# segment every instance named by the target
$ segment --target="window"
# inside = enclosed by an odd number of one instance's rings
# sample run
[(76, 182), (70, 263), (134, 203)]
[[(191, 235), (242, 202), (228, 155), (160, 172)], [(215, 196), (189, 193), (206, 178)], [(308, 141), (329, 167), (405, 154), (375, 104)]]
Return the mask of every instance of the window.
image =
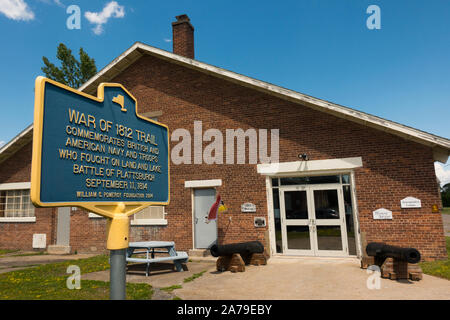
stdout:
[(18, 189), (16, 190), (0, 190), (0, 218), (29, 218), (35, 216), (34, 211), (34, 207), (31, 202), (29, 189)]
[(104, 218), (104, 217), (95, 213), (91, 212), (89, 212), (88, 215), (89, 218), (93, 218), (97, 219), (98, 218)]
[(162, 206), (150, 206), (136, 213), (131, 221), (131, 225), (167, 225), (167, 221), (165, 218), (166, 213), (165, 212), (165, 208)]
[(292, 177), (280, 178), (281, 185), (295, 185), (316, 184), (336, 183), (340, 183), (340, 176), (338, 175), (335, 175), (331, 176), (320, 176), (298, 177)]

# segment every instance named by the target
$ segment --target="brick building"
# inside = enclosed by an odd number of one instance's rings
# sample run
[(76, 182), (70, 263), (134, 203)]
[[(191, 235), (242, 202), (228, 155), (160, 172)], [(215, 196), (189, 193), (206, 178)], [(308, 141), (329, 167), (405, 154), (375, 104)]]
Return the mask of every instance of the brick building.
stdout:
[[(80, 88), (83, 92), (94, 95), (100, 82), (119, 82), (136, 97), (140, 114), (168, 125), (170, 129), (172, 155), (176, 152), (182, 160), (171, 161), (170, 204), (166, 207), (153, 207), (136, 214), (131, 221), (130, 240), (175, 240), (177, 249), (202, 251), (214, 242), (225, 243), (253, 240), (261, 240), (271, 254), (321, 256), (360, 256), (365, 243), (372, 241), (381, 241), (396, 245), (417, 247), (425, 260), (446, 258), (445, 240), (441, 215), (432, 208), (441, 204), (434, 168), (434, 161), (446, 162), (450, 153), (450, 140), (364, 113), (257, 80), (194, 60), (194, 29), (187, 16), (182, 15), (173, 24), (173, 53), (139, 43), (133, 45)], [(105, 250), (105, 219), (77, 208), (34, 208), (29, 199), (33, 127), (30, 126), (0, 149), (0, 248), (31, 249), (35, 247), (60, 248), (73, 252)], [(211, 132), (222, 133), (222, 143), (229, 142), (226, 132), (241, 129), (247, 136), (244, 150), (238, 150), (238, 139), (233, 153), (214, 154), (213, 163), (206, 163), (203, 156), (211, 142)], [(205, 213), (214, 201), (218, 192), (229, 210), (218, 217), (217, 222), (205, 223)], [(265, 142), (270, 156), (272, 163), (262, 163), (260, 148)], [(179, 150), (185, 133), (193, 137), (188, 149)], [(272, 143), (279, 141), (278, 161), (272, 161), (276, 151)], [(414, 207), (400, 203), (410, 196)], [(253, 138), (258, 144), (257, 148), (250, 144)], [(39, 242), (37, 235), (46, 235)]]

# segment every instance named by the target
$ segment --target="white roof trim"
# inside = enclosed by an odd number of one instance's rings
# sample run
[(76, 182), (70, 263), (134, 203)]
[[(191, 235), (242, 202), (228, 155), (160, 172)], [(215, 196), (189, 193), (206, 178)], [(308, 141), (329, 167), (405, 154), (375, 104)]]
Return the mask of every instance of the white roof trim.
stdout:
[(33, 124), (31, 124), (25, 129), (21, 132), (15, 137), (6, 144), (0, 148), (0, 155), (3, 153), (10, 147), (19, 140), (25, 136), (31, 131), (33, 130)]
[[(305, 105), (320, 111), (325, 112), (385, 131), (389, 132), (407, 139), (433, 147), (439, 147), (440, 150), (450, 156), (450, 140), (391, 121), (359, 111), (287, 89), (233, 72), (191, 59), (160, 49), (138, 42), (137, 42), (118, 57), (82, 86), (80, 88), (81, 91), (89, 91), (97, 88), (96, 83), (109, 81), (111, 79), (100, 79), (107, 75), (108, 71), (114, 68), (117, 64), (126, 62), (127, 56), (137, 50), (141, 55), (146, 54), (153, 55), (172, 62), (229, 80), (279, 97), (287, 100)], [(94, 89), (89, 87), (95, 85)], [(137, 59), (130, 59), (134, 62)], [(126, 69), (122, 67), (121, 70)]]
[[(441, 137), (391, 121), (359, 111), (310, 96), (255, 79), (230, 71), (188, 58), (163, 50), (138, 42), (137, 42), (115, 59), (78, 89), (81, 91), (92, 94), (96, 92), (98, 85), (102, 82), (108, 82), (115, 76), (120, 73), (144, 54), (152, 55), (199, 71), (243, 85), (292, 102), (307, 106), (319, 111), (324, 112), (393, 134), (412, 141), (426, 145), (433, 148), (434, 161), (446, 162), (450, 153), (450, 140), (445, 138)], [(17, 137), (0, 149), (0, 154), (16, 141)], [(31, 126), (18, 135), (27, 134), (25, 133), (33, 128)]]

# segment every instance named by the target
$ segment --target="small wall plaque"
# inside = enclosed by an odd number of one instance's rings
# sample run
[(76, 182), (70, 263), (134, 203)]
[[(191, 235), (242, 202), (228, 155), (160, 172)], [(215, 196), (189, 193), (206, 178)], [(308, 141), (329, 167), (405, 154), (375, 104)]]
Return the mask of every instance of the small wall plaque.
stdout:
[(421, 208), (421, 200), (413, 197), (407, 197), (401, 200), (401, 208)]
[(241, 212), (256, 212), (256, 205), (251, 203), (245, 203), (241, 205)]
[(384, 208), (381, 208), (374, 211), (373, 212), (373, 219), (381, 220), (388, 219), (393, 219), (392, 215), (392, 211), (388, 210)]
[(265, 217), (255, 217), (254, 220), (254, 226), (257, 227), (266, 227), (266, 221)]

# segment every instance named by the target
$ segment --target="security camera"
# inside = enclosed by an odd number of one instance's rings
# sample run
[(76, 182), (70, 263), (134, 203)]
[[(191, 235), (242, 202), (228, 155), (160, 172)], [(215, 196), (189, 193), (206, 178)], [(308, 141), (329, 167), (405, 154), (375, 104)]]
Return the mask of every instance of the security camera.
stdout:
[(302, 160), (306, 161), (310, 159), (309, 158), (307, 154), (305, 153), (301, 154), (299, 154), (298, 157)]

